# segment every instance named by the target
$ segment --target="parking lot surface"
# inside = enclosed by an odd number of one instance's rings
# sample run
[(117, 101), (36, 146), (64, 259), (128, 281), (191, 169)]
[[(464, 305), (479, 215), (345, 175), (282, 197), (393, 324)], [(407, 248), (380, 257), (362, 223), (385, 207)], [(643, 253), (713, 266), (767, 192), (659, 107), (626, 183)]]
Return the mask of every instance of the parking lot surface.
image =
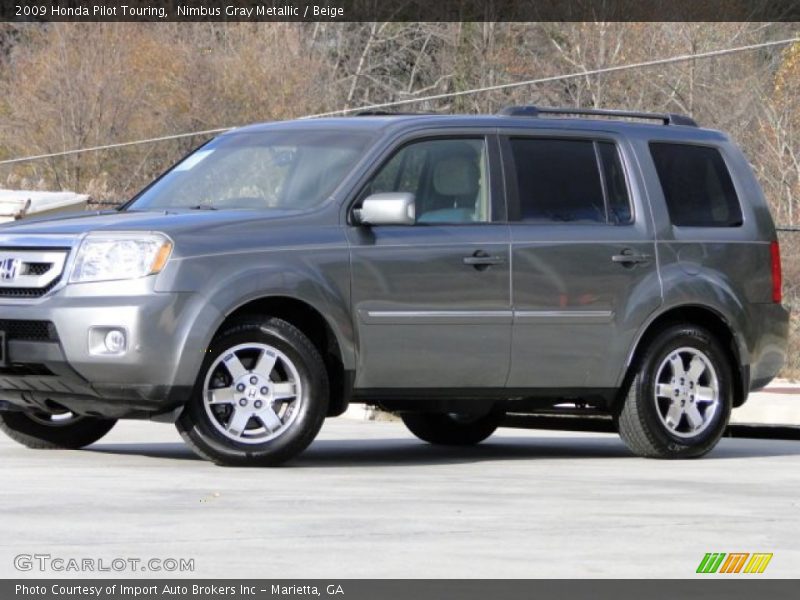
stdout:
[(439, 577), (470, 578), (691, 577), (706, 552), (769, 552), (775, 554), (763, 577), (796, 577), (800, 572), (800, 441), (725, 439), (706, 459), (686, 461), (657, 461), (634, 458), (615, 435), (503, 429), (478, 448), (436, 448), (415, 440), (399, 423), (337, 419), (328, 420), (318, 440), (299, 460), (279, 469), (225, 469), (194, 458), (171, 426), (144, 422), (122, 422), (102, 441), (83, 451), (31, 451), (0, 436), (2, 511), (0, 517), (0, 577), (59, 577), (132, 576), (132, 572), (19, 572), (13, 565), (18, 554), (48, 554), (54, 557), (111, 561), (117, 558), (194, 558), (194, 573), (141, 572), (142, 576), (305, 578)]

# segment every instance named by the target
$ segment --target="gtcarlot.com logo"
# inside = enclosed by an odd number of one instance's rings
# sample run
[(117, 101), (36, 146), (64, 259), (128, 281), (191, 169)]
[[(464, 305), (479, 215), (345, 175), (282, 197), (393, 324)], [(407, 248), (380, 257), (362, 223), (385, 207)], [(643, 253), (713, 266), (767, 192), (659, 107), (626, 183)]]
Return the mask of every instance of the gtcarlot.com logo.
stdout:
[(194, 572), (195, 568), (194, 559), (179, 558), (159, 558), (123, 557), (103, 558), (81, 557), (67, 557), (53, 556), (49, 554), (20, 554), (14, 557), (14, 567), (19, 571), (59, 572), (141, 572), (145, 571), (158, 572)]

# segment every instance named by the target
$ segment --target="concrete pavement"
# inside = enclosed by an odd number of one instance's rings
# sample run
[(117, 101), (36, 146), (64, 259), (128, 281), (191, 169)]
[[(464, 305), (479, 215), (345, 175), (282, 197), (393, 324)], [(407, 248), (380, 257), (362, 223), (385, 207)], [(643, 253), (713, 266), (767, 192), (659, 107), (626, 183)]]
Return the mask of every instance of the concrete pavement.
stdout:
[[(378, 577), (692, 577), (705, 552), (774, 552), (774, 557), (763, 577), (797, 577), (800, 572), (800, 543), (797, 532), (800, 503), (800, 442), (726, 439), (706, 459), (672, 462), (633, 458), (615, 435), (503, 429), (481, 447), (443, 450), (413, 439), (399, 423), (329, 419), (318, 441), (293, 465), (277, 469), (224, 469), (196, 459), (169, 425), (125, 421), (88, 451), (28, 451), (0, 435), (2, 513), (0, 517), (0, 577), (95, 577), (98, 573), (18, 572), (12, 567), (15, 555), (41, 553), (62, 558), (89, 558), (109, 563), (116, 558), (187, 558), (195, 560), (194, 577), (314, 577), (337, 578)], [(165, 576), (174, 574), (143, 572), (141, 576)]]
[(780, 379), (773, 381), (767, 388), (750, 394), (746, 403), (741, 407), (733, 411), (731, 422), (736, 423), (758, 423), (776, 425), (793, 425), (800, 426), (800, 383)]

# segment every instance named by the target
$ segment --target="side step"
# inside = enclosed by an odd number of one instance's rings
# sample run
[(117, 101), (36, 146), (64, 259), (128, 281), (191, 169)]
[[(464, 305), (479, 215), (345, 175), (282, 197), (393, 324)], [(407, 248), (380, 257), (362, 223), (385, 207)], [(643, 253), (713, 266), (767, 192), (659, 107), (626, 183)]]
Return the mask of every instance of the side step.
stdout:
[[(570, 415), (546, 413), (524, 414), (509, 413), (501, 426), (511, 428), (574, 431), (584, 432), (617, 433), (610, 416), (597, 414), (587, 415)], [(786, 425), (773, 425), (737, 423), (729, 425), (725, 433), (725, 437), (755, 439), (796, 440), (800, 440), (800, 426)]]

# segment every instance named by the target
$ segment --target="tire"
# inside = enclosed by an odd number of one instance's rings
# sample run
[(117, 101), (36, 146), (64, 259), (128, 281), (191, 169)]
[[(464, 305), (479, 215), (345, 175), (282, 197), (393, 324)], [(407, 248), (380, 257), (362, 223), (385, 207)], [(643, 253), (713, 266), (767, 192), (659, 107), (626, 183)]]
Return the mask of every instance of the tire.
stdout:
[(275, 318), (244, 321), (226, 328), (213, 340), (203, 364), (191, 398), (176, 423), (180, 435), (196, 454), (220, 465), (237, 466), (276, 466), (298, 455), (315, 439), (327, 414), (329, 397), (328, 375), (321, 354), (304, 334), (288, 322)]
[(78, 449), (89, 445), (101, 439), (112, 429), (117, 420), (83, 416), (76, 416), (66, 412), (59, 415), (50, 415), (35, 413), (15, 412), (0, 412), (0, 429), (13, 440), (29, 448), (38, 449)]
[(656, 336), (642, 355), (616, 418), (619, 434), (630, 450), (638, 456), (667, 459), (701, 457), (714, 448), (726, 429), (731, 413), (733, 394), (733, 371), (730, 357), (713, 335), (703, 328), (691, 325), (675, 325), (666, 329)]
[(401, 417), (405, 425), (416, 437), (431, 444), (453, 446), (463, 446), (476, 445), (491, 436), (501, 423), (504, 416), (503, 412), (493, 411), (488, 414), (476, 418), (466, 419), (458, 415), (447, 413), (402, 413)]

